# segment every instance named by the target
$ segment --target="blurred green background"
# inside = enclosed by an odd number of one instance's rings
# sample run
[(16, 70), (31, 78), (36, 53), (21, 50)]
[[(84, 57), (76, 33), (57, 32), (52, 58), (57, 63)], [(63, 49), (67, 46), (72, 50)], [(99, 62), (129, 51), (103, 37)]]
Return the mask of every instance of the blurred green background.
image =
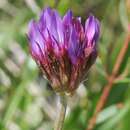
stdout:
[[(38, 15), (42, 8), (49, 6), (57, 9), (63, 16), (68, 9), (72, 9), (75, 16), (81, 16), (83, 24), (90, 13), (93, 13), (101, 22), (101, 36), (99, 42), (99, 56), (95, 64), (91, 69), (86, 80), (79, 88), (74, 96), (68, 99), (68, 106), (66, 118), (64, 126), (64, 130), (86, 130), (88, 123), (88, 121), (92, 115), (103, 88), (107, 81), (106, 76), (111, 73), (113, 67), (117, 58), (119, 51), (123, 47), (130, 18), (130, 0), (0, 0), (0, 130), (53, 130), (53, 123), (57, 115), (59, 107), (57, 96), (52, 90), (48, 82), (43, 78), (36, 65), (29, 54), (27, 37), (26, 37), (28, 22), (33, 18), (38, 20)], [(121, 78), (115, 81), (112, 89), (104, 108), (100, 113), (97, 119), (95, 130), (130, 130), (130, 45), (129, 47), (119, 71)]]

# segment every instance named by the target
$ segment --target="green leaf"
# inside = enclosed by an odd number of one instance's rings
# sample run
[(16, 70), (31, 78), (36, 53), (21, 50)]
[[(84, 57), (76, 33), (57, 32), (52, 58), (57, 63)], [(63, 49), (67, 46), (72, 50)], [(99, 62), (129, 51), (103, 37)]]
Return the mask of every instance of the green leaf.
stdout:
[(125, 31), (126, 30), (127, 32), (128, 28), (128, 22), (129, 24), (128, 20), (127, 11), (126, 12), (125, 1), (124, 0), (120, 0), (119, 7), (119, 14), (121, 23)]
[(98, 130), (110, 130), (116, 127), (114, 126), (117, 125), (117, 122), (118, 124), (120, 120), (123, 119), (124, 116), (126, 116), (130, 109), (130, 106), (128, 101), (125, 106), (111, 119), (99, 127)]
[(130, 83), (130, 78), (123, 78), (123, 79), (115, 81), (115, 83)]
[(22, 96), (24, 92), (25, 87), (27, 86), (34, 77), (32, 74), (34, 71), (32, 68), (30, 71), (30, 61), (28, 58), (24, 66), (23, 67), (23, 72), (21, 76), (22, 76), (22, 80), (19, 85), (19, 86), (16, 87), (14, 94), (10, 100), (9, 104), (6, 111), (5, 112), (2, 122), (3, 125), (4, 123), (4, 125), (8, 123), (8, 122), (13, 116), (18, 106), (18, 105), (20, 102), (22, 98)]
[(113, 105), (109, 107), (108, 107), (101, 112), (99, 114), (97, 118), (97, 119), (96, 123), (99, 124), (107, 120), (116, 115), (119, 111), (120, 110), (116, 107), (118, 106)]

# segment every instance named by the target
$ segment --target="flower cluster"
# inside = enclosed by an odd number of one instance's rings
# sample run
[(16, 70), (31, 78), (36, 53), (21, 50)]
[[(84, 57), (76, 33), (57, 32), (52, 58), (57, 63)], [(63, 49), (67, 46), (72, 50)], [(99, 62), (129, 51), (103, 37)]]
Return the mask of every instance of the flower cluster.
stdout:
[(89, 16), (85, 23), (85, 27), (82, 26), (80, 17), (75, 18), (70, 10), (67, 12), (63, 18), (61, 18), (57, 11), (50, 8), (46, 8), (46, 9), (42, 11), (40, 18), (38, 22), (35, 22), (33, 19), (29, 24), (29, 33), (28, 31), (29, 45), (30, 51), (33, 58), (40, 67), (43, 72), (44, 75), (46, 76), (54, 90), (60, 92), (69, 93), (73, 93), (79, 85), (85, 78), (88, 71), (92, 65), (95, 61), (97, 56), (97, 44), (96, 44), (98, 40), (100, 31), (99, 21), (93, 16)]

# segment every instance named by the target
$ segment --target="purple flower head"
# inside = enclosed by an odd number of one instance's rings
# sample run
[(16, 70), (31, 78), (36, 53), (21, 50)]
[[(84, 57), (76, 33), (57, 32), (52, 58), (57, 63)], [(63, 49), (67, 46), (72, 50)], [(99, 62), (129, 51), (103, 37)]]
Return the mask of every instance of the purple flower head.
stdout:
[(52, 10), (51, 8), (46, 8), (46, 9), (42, 11), (40, 18), (38, 22), (35, 22), (33, 19), (29, 24), (29, 32), (28, 30), (29, 45), (30, 51), (33, 58), (40, 67), (44, 74), (50, 82), (50, 83), (54, 89), (55, 90), (59, 92), (64, 92), (73, 93), (85, 77), (89, 69), (95, 61), (97, 56), (97, 47), (96, 43), (97, 43), (99, 37), (100, 29), (99, 21), (93, 16), (92, 15), (88, 17), (85, 24), (85, 28), (82, 26), (80, 17), (75, 18), (70, 10), (66, 13), (64, 17), (62, 19), (61, 17), (56, 10)]

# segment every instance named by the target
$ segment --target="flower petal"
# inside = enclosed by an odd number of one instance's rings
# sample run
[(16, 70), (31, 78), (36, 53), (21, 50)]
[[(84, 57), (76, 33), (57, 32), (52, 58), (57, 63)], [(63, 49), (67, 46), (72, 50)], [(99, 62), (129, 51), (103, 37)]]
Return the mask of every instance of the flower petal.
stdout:
[(55, 26), (57, 33), (58, 37), (57, 41), (58, 39), (58, 42), (63, 44), (64, 40), (64, 36), (63, 29), (62, 20), (57, 11), (55, 9), (54, 11), (54, 15), (56, 23)]
[(42, 51), (43, 54), (45, 46), (45, 45), (44, 41), (45, 42), (42, 37), (38, 29), (37, 23), (36, 22), (32, 20), (29, 24), (29, 29), (28, 36), (30, 43), (29, 41), (30, 45), (30, 48), (33, 55), (34, 56), (39, 57), (37, 56), (41, 56), (41, 51), (39, 50), (39, 46)]
[(44, 9), (41, 14), (40, 19), (38, 23), (39, 28), (45, 39), (46, 37), (46, 40), (49, 36), (48, 31), (49, 30), (51, 29), (52, 17), (52, 12), (51, 8), (47, 7), (49, 8)]
[(93, 44), (95, 41), (95, 44), (99, 36), (99, 23), (95, 17), (91, 15), (92, 16), (88, 16), (90, 17), (86, 20), (85, 27), (85, 34), (87, 38), (88, 44), (88, 46), (94, 45)]
[(71, 33), (72, 25), (72, 19), (73, 15), (71, 10), (69, 10), (65, 15), (63, 18), (64, 34), (64, 41), (65, 43), (64, 44), (67, 49), (68, 45)]
[(73, 14), (71, 10), (69, 10), (65, 15), (63, 18), (63, 24), (65, 25), (69, 25), (73, 22), (72, 21)]
[(84, 35), (83, 37), (84, 34), (84, 30), (83, 27), (81, 23), (81, 18), (79, 17), (77, 18), (73, 18), (73, 25), (75, 29), (78, 36), (80, 42), (84, 41), (83, 40)]
[(68, 53), (71, 60), (73, 64), (76, 64), (77, 61), (81, 56), (83, 50), (81, 49), (81, 45), (79, 41), (77, 36), (76, 31), (74, 28), (72, 28), (69, 42), (68, 49)]

